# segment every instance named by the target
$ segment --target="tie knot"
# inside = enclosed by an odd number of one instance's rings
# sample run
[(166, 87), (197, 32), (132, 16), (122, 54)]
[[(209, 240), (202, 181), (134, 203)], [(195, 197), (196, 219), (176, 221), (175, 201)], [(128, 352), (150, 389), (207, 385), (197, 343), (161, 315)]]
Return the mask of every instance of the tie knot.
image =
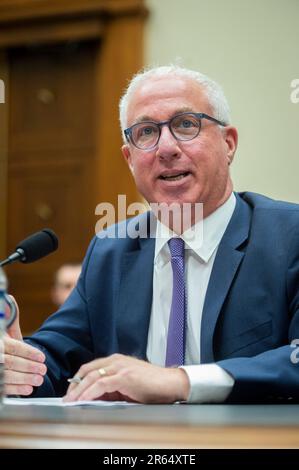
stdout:
[(171, 255), (171, 258), (178, 257), (184, 258), (184, 240), (183, 240), (180, 238), (174, 237), (176, 238), (171, 238), (168, 242), (169, 247)]

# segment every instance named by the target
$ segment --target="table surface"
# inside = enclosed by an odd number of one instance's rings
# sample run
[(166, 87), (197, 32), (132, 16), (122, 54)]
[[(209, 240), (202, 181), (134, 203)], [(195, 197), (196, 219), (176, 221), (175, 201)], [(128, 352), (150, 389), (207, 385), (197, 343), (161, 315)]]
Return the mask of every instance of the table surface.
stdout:
[(132, 406), (120, 405), (116, 407), (73, 407), (4, 405), (0, 411), (0, 447), (5, 448), (225, 448), (299, 448), (299, 405), (292, 404), (270, 405), (197, 405), (182, 404), (178, 405), (144, 405)]

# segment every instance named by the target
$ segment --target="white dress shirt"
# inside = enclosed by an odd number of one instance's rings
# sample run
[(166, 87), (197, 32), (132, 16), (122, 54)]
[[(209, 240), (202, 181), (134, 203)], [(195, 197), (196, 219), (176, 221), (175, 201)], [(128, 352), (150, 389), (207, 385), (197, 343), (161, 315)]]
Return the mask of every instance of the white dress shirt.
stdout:
[[(190, 393), (187, 402), (208, 403), (223, 402), (228, 396), (234, 384), (234, 380), (229, 374), (216, 364), (200, 364), (200, 337), (203, 306), (209, 281), (219, 244), (231, 218), (237, 201), (233, 192), (228, 200), (213, 213), (182, 234), (181, 238), (185, 241), (185, 275), (187, 318), (185, 361), (184, 369), (188, 376), (190, 383)], [(172, 282), (173, 278), (170, 253), (167, 241), (176, 235), (158, 221), (156, 231), (155, 253), (153, 279), (153, 297), (147, 347), (147, 359), (154, 364), (164, 366), (166, 353), (168, 327), (172, 297)], [(194, 230), (191, 237), (190, 230)]]

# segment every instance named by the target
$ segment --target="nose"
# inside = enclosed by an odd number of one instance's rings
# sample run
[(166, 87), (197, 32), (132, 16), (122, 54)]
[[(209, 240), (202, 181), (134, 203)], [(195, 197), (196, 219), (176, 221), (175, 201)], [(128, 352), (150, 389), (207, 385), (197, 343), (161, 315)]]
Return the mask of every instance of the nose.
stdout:
[(161, 133), (156, 152), (156, 156), (161, 160), (170, 160), (174, 158), (180, 158), (181, 152), (177, 139), (171, 134), (170, 130), (166, 124), (161, 129)]

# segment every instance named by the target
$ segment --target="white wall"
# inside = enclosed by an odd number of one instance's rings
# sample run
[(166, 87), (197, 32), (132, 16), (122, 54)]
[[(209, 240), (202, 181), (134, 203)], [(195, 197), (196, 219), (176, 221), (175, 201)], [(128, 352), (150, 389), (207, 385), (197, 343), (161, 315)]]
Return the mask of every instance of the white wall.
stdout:
[(232, 169), (235, 189), (256, 191), (277, 198), (299, 202), (299, 104), (293, 104), (290, 99), (292, 80), (299, 77), (299, 0), (146, 0), (150, 13), (146, 30), (146, 65), (159, 65), (175, 61), (179, 56), (182, 60), (182, 65), (199, 70), (215, 79), (222, 85), (230, 104), (233, 123), (239, 129), (239, 146)]

